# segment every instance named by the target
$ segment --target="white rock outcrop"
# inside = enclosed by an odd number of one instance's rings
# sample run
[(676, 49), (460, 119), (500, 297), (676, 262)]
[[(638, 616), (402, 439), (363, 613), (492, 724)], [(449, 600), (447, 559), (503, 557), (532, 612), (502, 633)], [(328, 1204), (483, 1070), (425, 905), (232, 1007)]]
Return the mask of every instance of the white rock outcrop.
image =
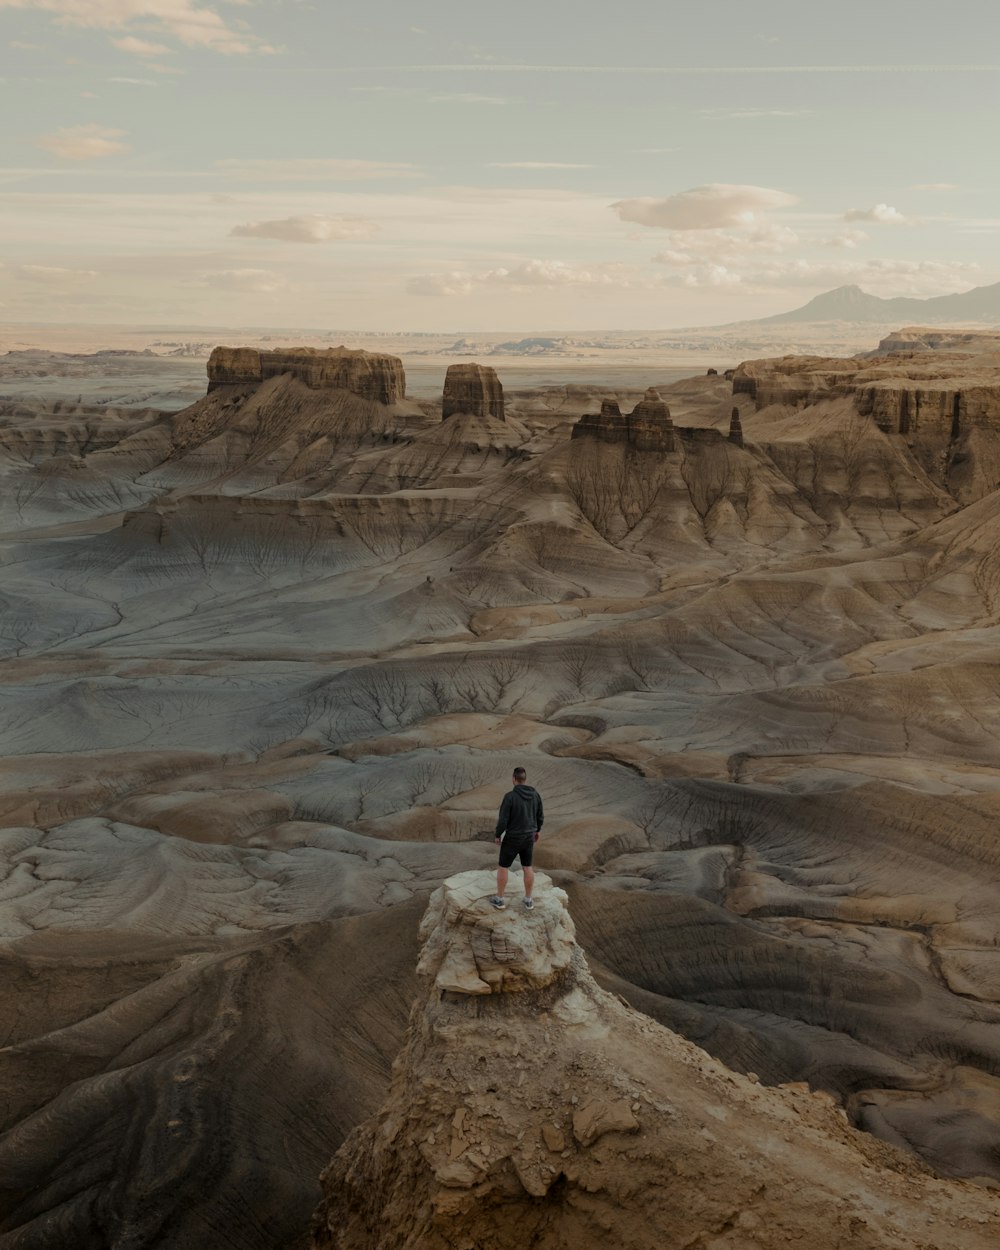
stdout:
[(993, 1250), (1000, 1205), (996, 1196), (966, 1183), (938, 1180), (913, 1158), (851, 1128), (829, 1098), (799, 1087), (764, 1088), (753, 1078), (740, 1076), (598, 987), (574, 938), (565, 894), (539, 873), (534, 911), (521, 909), (516, 888), (507, 911), (491, 909), (492, 873), (481, 871), (453, 875), (433, 894), (421, 929), (424, 945), (417, 972), (425, 994), (414, 1008), (405, 1045), (394, 1065), (391, 1092), (380, 1113), (351, 1133), (322, 1178), (326, 1197), (313, 1222), (313, 1250), (486, 1250), (692, 1247), (704, 1250), (770, 1250), (792, 1244), (840, 1250)]

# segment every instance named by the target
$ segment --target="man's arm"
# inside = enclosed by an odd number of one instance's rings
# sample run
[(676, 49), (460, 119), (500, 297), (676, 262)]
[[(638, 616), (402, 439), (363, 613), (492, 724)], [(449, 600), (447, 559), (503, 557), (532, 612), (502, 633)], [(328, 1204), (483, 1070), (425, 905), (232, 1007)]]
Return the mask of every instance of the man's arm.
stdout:
[(543, 805), (541, 795), (536, 793), (536, 829), (540, 832), (543, 826), (544, 815), (543, 810)]
[(502, 835), (506, 830), (510, 818), (511, 800), (511, 793), (508, 791), (503, 800), (500, 809), (495, 832), (495, 840), (499, 840)]

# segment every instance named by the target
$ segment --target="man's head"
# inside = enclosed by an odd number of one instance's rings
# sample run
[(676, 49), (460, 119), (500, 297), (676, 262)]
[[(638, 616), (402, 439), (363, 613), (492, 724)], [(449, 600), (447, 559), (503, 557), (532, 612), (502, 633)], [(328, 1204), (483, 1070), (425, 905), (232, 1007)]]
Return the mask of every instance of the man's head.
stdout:
[(522, 767), (516, 767), (513, 772), (513, 781), (515, 785), (524, 784), (526, 781), (526, 770)]

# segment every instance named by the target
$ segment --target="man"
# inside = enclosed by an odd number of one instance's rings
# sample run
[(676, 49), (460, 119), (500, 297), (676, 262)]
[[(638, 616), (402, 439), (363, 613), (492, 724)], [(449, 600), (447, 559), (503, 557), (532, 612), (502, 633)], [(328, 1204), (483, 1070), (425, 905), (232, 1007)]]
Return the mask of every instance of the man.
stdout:
[(497, 876), (497, 893), (490, 900), (495, 909), (505, 909), (504, 895), (508, 879), (508, 871), (515, 858), (520, 858), (524, 879), (524, 907), (529, 910), (533, 909), (532, 893), (534, 880), (532, 864), (534, 846), (543, 824), (543, 807), (541, 797), (534, 788), (526, 784), (526, 770), (518, 766), (513, 773), (513, 789), (505, 795), (501, 805), (494, 839), (500, 848)]

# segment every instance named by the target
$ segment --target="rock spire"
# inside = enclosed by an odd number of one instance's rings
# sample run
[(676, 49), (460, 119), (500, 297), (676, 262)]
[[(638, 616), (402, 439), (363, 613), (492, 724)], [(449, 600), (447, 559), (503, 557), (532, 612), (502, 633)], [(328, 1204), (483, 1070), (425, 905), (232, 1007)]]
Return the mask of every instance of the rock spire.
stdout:
[(671, 452), (675, 450), (675, 432), (669, 408), (654, 388), (649, 388), (642, 399), (627, 416), (621, 413), (618, 401), (609, 399), (602, 401), (600, 413), (583, 415), (573, 428), (572, 438), (591, 436), (607, 443), (628, 443), (640, 451)]

